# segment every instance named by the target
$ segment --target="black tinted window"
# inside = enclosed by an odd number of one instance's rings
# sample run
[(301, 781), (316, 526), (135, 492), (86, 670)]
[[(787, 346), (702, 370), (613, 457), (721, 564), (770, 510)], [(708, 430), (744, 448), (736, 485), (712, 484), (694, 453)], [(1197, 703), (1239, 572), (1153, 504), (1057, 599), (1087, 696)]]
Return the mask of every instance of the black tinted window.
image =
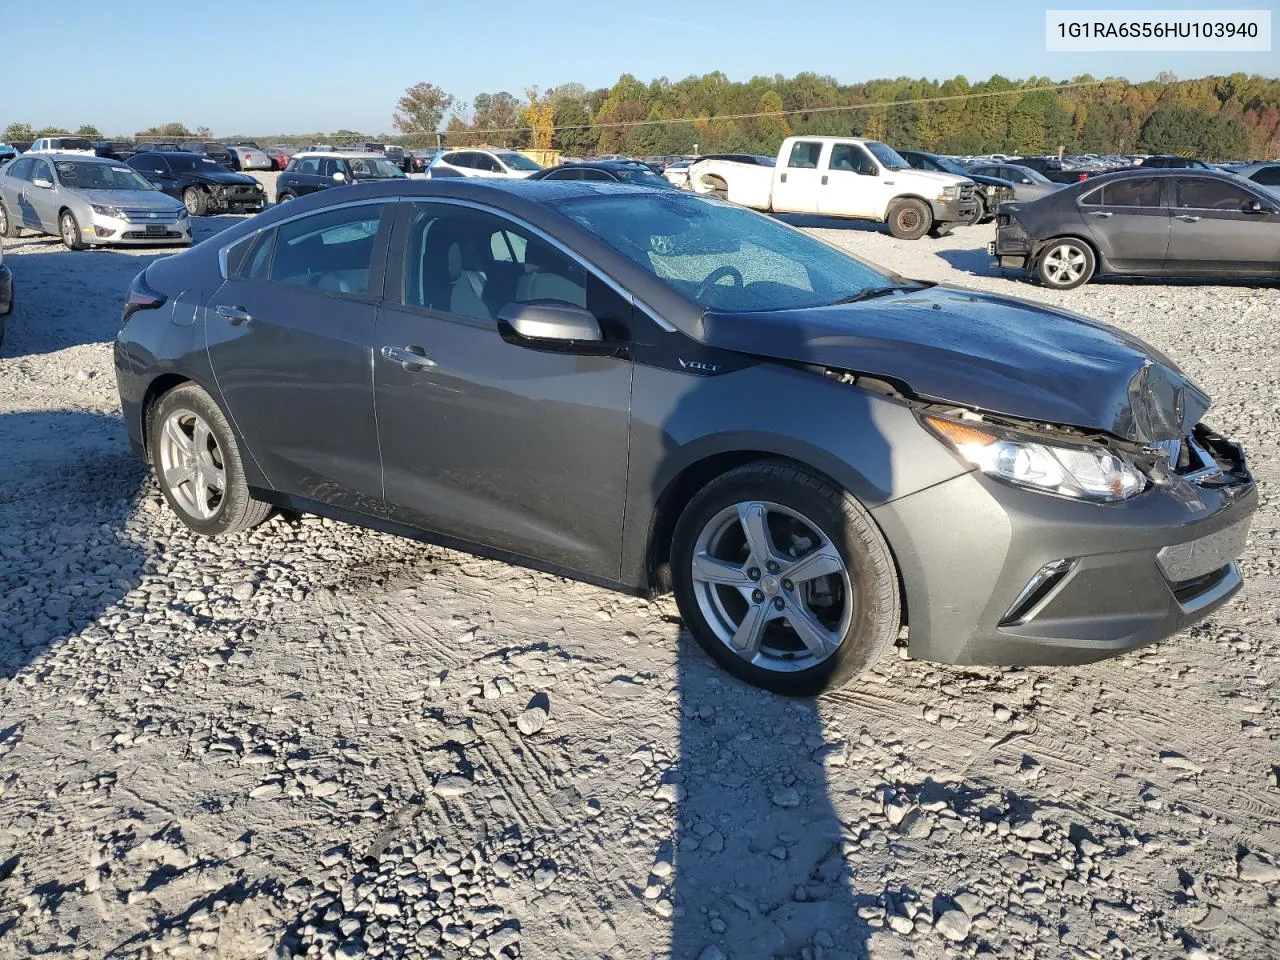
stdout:
[(1280, 166), (1270, 166), (1262, 169), (1256, 172), (1250, 179), (1259, 184), (1269, 186), (1280, 185)]
[(614, 181), (615, 177), (605, 171), (597, 169), (585, 169), (581, 171), (581, 179), (589, 181)]
[(320, 169), (320, 160), (313, 157), (311, 158), (305, 158), (300, 161), (297, 161), (296, 172), (303, 175), (319, 175)]
[(549, 180), (577, 180), (582, 179), (582, 171), (578, 169), (568, 168), (565, 169), (553, 171), (543, 178)]
[(1146, 207), (1161, 207), (1161, 181), (1155, 178), (1145, 179), (1132, 179), (1106, 184), (1103, 189), (1103, 202), (1109, 206)]
[(382, 205), (361, 205), (316, 214), (279, 226), (269, 277), (272, 281), (308, 287), (321, 292), (360, 295), (368, 292), (371, 268), (382, 210)]
[(822, 147), (821, 143), (800, 141), (794, 144), (787, 165), (792, 168), (804, 168), (817, 169)]
[(587, 281), (585, 271), (568, 257), (519, 226), (491, 214), (449, 205), (420, 204), (415, 213), (406, 245), (404, 303), (424, 307), (477, 320), (492, 320), (508, 303), (550, 299), (586, 307)]
[(1210, 178), (1178, 178), (1175, 190), (1175, 206), (1186, 208), (1226, 210), (1239, 211), (1253, 196), (1246, 191), (1232, 184)]

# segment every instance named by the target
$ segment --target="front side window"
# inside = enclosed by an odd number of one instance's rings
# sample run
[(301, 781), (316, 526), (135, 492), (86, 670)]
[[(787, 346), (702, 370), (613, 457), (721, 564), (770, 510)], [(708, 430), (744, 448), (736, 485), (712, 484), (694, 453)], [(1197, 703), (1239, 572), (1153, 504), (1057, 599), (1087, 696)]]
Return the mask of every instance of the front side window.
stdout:
[(310, 157), (297, 162), (295, 170), (298, 174), (316, 176), (320, 175), (320, 158)]
[(206, 173), (220, 171), (224, 168), (211, 158), (197, 155), (188, 156), (174, 157), (169, 159), (170, 167), (177, 172), (184, 173), (191, 172)]
[(362, 295), (369, 291), (370, 274), (383, 208), (380, 204), (340, 208), (316, 214), (283, 224), (278, 228), (274, 253), (271, 259), (270, 279), (275, 282), (310, 288), (324, 293)]
[(506, 304), (549, 300), (587, 307), (587, 275), (580, 265), (525, 228), (490, 213), (449, 204), (418, 204), (411, 224), (406, 245), (404, 303), (475, 320), (492, 321)]
[(1280, 185), (1280, 166), (1265, 167), (1257, 172), (1250, 178), (1255, 182), (1261, 185), (1268, 186), (1273, 186)]
[(537, 163), (519, 153), (513, 151), (500, 153), (495, 156), (509, 169), (524, 172), (535, 172), (542, 169)]
[(873, 175), (876, 171), (876, 166), (865, 150), (855, 144), (835, 144), (832, 149), (829, 166), (832, 171), (845, 171)]
[(1178, 178), (1175, 185), (1175, 206), (1180, 208), (1231, 211), (1241, 211), (1246, 203), (1255, 198), (1246, 191), (1232, 184), (1209, 178), (1189, 178)]
[(160, 172), (164, 167), (164, 162), (160, 157), (144, 155), (137, 155), (130, 160), (130, 165), (139, 170), (150, 172)]
[(893, 276), (786, 225), (750, 211), (708, 201), (677, 190), (639, 194), (590, 196), (551, 202), (552, 206), (692, 302), (714, 310), (780, 310), (805, 308), (842, 301), (869, 289), (894, 285)]
[(799, 141), (793, 145), (788, 161), (788, 167), (803, 169), (816, 169), (822, 149), (822, 143), (816, 142)]

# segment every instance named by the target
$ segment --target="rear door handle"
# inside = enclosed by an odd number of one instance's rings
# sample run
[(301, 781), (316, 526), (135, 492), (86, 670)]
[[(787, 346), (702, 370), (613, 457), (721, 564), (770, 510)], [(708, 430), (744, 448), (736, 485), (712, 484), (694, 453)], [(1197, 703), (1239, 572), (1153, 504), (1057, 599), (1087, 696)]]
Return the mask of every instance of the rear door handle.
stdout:
[(1092, 211), (1090, 214), (1091, 216), (1101, 218), (1108, 218), (1113, 216), (1113, 212), (1107, 211)]
[(436, 362), (426, 356), (424, 348), (414, 345), (402, 347), (389, 345), (384, 345), (381, 350), (382, 355), (389, 360), (400, 363), (410, 372), (419, 372), (425, 369), (436, 366)]
[(239, 325), (251, 321), (252, 317), (243, 307), (235, 306), (220, 305), (215, 308), (217, 315), (229, 321), (234, 325)]
[(1177, 218), (1182, 221), (1191, 223), (1198, 222), (1201, 218), (1200, 216), (1192, 215), (1179, 215)]

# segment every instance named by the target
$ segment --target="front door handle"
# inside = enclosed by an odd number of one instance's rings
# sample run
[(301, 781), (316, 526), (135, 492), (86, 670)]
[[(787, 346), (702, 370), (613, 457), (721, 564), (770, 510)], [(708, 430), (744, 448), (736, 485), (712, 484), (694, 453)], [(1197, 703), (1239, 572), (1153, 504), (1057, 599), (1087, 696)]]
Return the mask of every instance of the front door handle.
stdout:
[(386, 359), (400, 363), (410, 372), (419, 372), (428, 368), (436, 366), (436, 362), (426, 356), (424, 348), (415, 345), (411, 345), (403, 347), (388, 345), (382, 347), (381, 352)]
[(787, 174), (783, 172), (780, 176), (780, 182), (784, 183), (787, 182)]
[(234, 306), (220, 305), (215, 308), (217, 315), (229, 321), (234, 325), (239, 325), (251, 321), (253, 316), (240, 306)]
[(1113, 216), (1113, 212), (1107, 211), (1092, 211), (1090, 214), (1091, 216), (1101, 218), (1108, 218)]
[(1185, 222), (1191, 223), (1198, 222), (1201, 218), (1200, 216), (1192, 215), (1180, 215), (1176, 218)]

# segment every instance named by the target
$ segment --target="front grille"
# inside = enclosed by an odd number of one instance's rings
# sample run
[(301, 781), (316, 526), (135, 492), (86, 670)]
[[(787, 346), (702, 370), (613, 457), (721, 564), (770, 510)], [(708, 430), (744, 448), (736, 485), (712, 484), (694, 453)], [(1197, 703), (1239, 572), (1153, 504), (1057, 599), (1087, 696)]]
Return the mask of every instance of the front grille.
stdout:
[(971, 182), (965, 182), (960, 185), (958, 197), (961, 202), (973, 201), (975, 198), (976, 185)]
[(156, 211), (133, 209), (123, 209), (122, 211), (127, 221), (132, 223), (171, 224), (176, 223), (178, 218), (177, 211)]
[(125, 231), (121, 236), (125, 239), (137, 239), (158, 240), (179, 238), (183, 236), (182, 231), (171, 230), (167, 230), (162, 233), (149, 233), (144, 230), (135, 230), (131, 231)]

